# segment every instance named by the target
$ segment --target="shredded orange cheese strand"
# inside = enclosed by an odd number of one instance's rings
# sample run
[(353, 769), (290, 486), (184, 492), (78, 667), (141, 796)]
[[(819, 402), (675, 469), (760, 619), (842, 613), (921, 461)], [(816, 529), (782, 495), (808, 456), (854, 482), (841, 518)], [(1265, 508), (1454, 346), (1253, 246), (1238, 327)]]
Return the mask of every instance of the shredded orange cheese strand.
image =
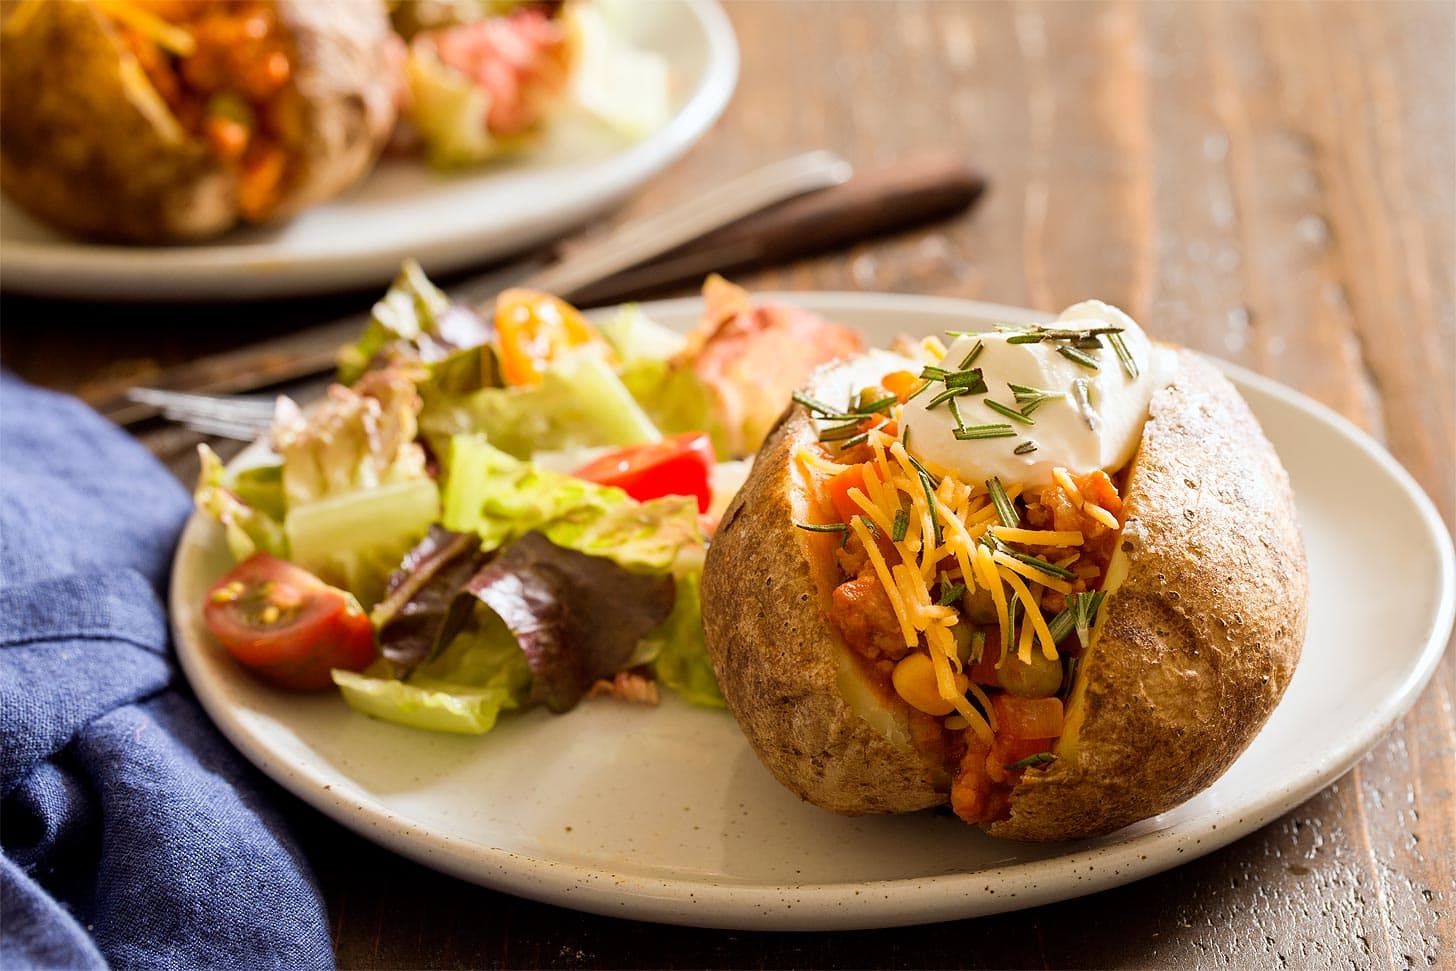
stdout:
[(164, 50), (179, 57), (189, 57), (197, 51), (196, 39), (186, 30), (162, 19), (148, 11), (123, 0), (92, 0), (97, 9), (112, 19), (134, 30), (151, 40)]
[(994, 562), (1020, 575), (1029, 581), (1049, 588), (1063, 594), (1068, 594), (1072, 592), (1070, 584), (1063, 580), (1049, 575), (1000, 551), (996, 551), (992, 555)]
[(1120, 525), (1114, 515), (1104, 508), (1094, 503), (1086, 502), (1081, 510), (1111, 530), (1120, 530)]
[(907, 647), (915, 647), (918, 643), (916, 634), (903, 601), (895, 584), (890, 570), (875, 541), (861, 520), (856, 518), (849, 524), (859, 537), (874, 568), (882, 586), (890, 600), (901, 628), (902, 635)]
[(1083, 533), (1079, 531), (1036, 530), (996, 525), (989, 529), (999, 539), (1008, 542), (1047, 547), (1079, 547), (1086, 541)]
[(1036, 632), (1042, 643), (1044, 656), (1051, 661), (1058, 657), (1054, 639), (1042, 615), (1039, 605), (1033, 598), (1020, 577), (1002, 567), (1000, 575), (1017, 593), (1022, 600), (1027, 620), (1035, 626)]

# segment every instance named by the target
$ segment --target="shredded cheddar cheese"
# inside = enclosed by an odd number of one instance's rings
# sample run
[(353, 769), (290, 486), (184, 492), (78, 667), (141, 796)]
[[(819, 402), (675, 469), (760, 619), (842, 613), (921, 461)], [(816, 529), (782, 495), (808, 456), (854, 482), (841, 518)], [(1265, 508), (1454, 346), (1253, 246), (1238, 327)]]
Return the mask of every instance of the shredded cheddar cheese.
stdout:
[(1082, 506), (1082, 511), (1098, 521), (1108, 528), (1116, 531), (1121, 528), (1115, 516), (1104, 508), (1094, 503), (1088, 502)]
[(197, 51), (196, 39), (186, 30), (162, 19), (150, 12), (124, 0), (92, 0), (97, 9), (108, 17), (146, 37), (162, 49), (179, 57), (188, 57)]
[(1039, 530), (1000, 526), (992, 526), (990, 532), (1003, 541), (1028, 545), (1055, 547), (1081, 546), (1086, 540), (1080, 531), (1067, 531)]

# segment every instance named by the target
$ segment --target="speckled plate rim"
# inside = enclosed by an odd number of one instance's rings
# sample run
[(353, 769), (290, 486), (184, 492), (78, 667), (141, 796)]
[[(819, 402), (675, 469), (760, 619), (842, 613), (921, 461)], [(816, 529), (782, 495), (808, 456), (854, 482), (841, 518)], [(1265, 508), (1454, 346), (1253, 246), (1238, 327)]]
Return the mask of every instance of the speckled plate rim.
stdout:
[[(325, 772), (283, 761), (236, 718), (220, 681), (209, 676), (202, 652), (187, 644), (173, 614), (179, 660), (202, 705), (226, 737), (265, 774), (323, 813), (384, 847), (443, 872), (516, 895), (604, 915), (693, 926), (763, 930), (821, 930), (902, 926), (992, 914), (1058, 901), (1122, 885), (1207, 854), (1283, 815), (1347, 772), (1407, 712), (1435, 671), (1456, 617), (1456, 552), (1436, 509), (1411, 476), (1376, 441), (1334, 411), (1274, 381), (1226, 362), (1215, 361), (1237, 385), (1273, 398), (1335, 432), (1386, 477), (1398, 497), (1411, 504), (1441, 564), (1433, 585), (1437, 597), (1416, 662), (1398, 683), (1331, 739), (1331, 744), (1255, 797), (1179, 826), (1126, 832), (1071, 846), (1064, 855), (959, 874), (854, 883), (755, 885), (732, 881), (650, 878), (523, 855), (423, 827), (380, 803), (339, 797)], [(1027, 322), (1047, 319), (1047, 315), (1027, 309), (951, 298), (851, 292), (765, 293), (761, 298), (793, 303), (829, 315), (905, 314)], [(172, 578), (174, 603), (188, 559), (183, 554), (210, 525), (194, 514), (182, 536)], [(687, 298), (644, 304), (646, 312), (666, 318), (693, 313), (701, 302)]]

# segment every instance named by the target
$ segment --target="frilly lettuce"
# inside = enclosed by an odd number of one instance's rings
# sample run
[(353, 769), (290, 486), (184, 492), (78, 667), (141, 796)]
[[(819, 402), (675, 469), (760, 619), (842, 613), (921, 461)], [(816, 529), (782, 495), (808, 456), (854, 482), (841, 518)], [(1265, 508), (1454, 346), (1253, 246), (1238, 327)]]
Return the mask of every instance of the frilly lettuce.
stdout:
[(609, 509), (631, 501), (622, 490), (600, 486), (563, 474), (550, 472), (513, 457), (487, 443), (482, 435), (458, 435), (451, 439), (449, 468), (443, 495), (442, 525), (453, 531), (478, 533), (487, 552), (528, 531), (551, 524), (560, 542), (570, 530), (582, 530)]
[(397, 362), (416, 362), (424, 367), (422, 385), (459, 393), (499, 383), (494, 354), (488, 344), (494, 333), (492, 325), (466, 306), (453, 302), (427, 278), (417, 261), (406, 260), (385, 296), (374, 305), (370, 320), (359, 340), (340, 351), (338, 379), (341, 384), (353, 384), (369, 370)]
[(282, 526), (283, 509), (280, 466), (275, 465), (229, 473), (216, 453), (204, 443), (197, 447), (202, 470), (193, 496), (198, 509), (224, 526), (228, 548), (235, 559), (240, 560), (259, 550), (281, 557), (288, 556), (288, 542)]
[(482, 607), (474, 624), (457, 634), (437, 655), (424, 662), (405, 681), (340, 670), (331, 673), (349, 706), (381, 719), (428, 730), (465, 734), (484, 734), (494, 726), (500, 711), (518, 708), (528, 700), (532, 678), (528, 661), (504, 623)]
[(587, 446), (623, 446), (658, 440), (662, 435), (602, 355), (588, 349), (561, 355), (545, 371), (542, 384), (532, 387), (486, 388), (467, 395), (430, 395), (420, 421), (424, 435), (437, 454), (446, 455), (448, 440), (459, 432), (481, 431), (495, 447), (522, 459), (540, 450), (561, 450)]
[[(698, 586), (706, 540), (700, 531), (694, 499), (674, 496), (639, 504), (617, 489), (595, 485), (512, 458), (477, 436), (461, 435), (451, 442), (452, 460), (444, 494), (444, 528), (479, 535), (481, 551), (505, 548), (504, 563), (524, 550), (516, 540), (534, 532), (536, 547), (560, 547), (555, 560), (608, 559), (643, 582), (649, 577), (672, 578), (670, 612), (656, 626), (611, 649), (611, 667), (650, 666), (660, 681), (697, 704), (722, 705), (703, 644)], [(459, 565), (476, 562), (476, 545), (463, 543), (438, 528), (406, 559), (405, 568), (428, 573), (411, 596), (430, 616), (420, 618), (429, 630), (403, 630), (407, 638), (442, 639), (448, 645), (397, 681), (385, 669), (364, 674), (335, 672), (335, 679), (351, 705), (377, 717), (432, 730), (479, 733), (490, 729), (500, 711), (523, 703), (532, 689), (529, 667), (521, 674), (524, 653), (513, 638), (507, 651), (502, 640), (510, 637), (498, 615), (477, 605), (462, 634), (452, 632), (460, 620), (458, 604), (445, 612), (446, 590), (424, 590), (460, 575)], [(558, 707), (566, 707), (585, 682), (574, 679), (566, 692), (556, 671), (550, 686), (541, 686)], [(556, 598), (576, 605), (605, 598), (565, 594)], [(595, 615), (575, 621), (578, 627), (601, 622)], [(532, 640), (537, 665), (543, 664), (539, 642)], [(587, 671), (590, 679), (599, 675), (600, 658)], [(489, 574), (489, 565), (461, 589)], [(542, 554), (538, 548), (526, 560), (536, 562)], [(490, 604), (490, 594), (475, 594)]]
[(352, 592), (367, 607), (382, 595), (385, 580), (402, 556), (439, 516), (439, 492), (426, 470), (424, 452), (415, 439), (419, 398), (410, 368), (395, 367), (367, 373), (353, 388), (333, 385), (325, 402), (307, 415), (283, 398), (274, 426), (274, 448), (281, 458), (281, 486), (287, 510), (283, 524), (292, 560), (329, 583)]

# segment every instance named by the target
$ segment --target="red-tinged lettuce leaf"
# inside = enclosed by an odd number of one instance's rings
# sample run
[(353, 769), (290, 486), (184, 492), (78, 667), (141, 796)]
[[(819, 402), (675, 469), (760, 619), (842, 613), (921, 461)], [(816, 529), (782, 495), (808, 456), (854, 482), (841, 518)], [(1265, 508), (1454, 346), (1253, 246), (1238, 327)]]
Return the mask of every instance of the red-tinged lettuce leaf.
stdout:
[(511, 629), (533, 672), (532, 698), (558, 714), (574, 707), (598, 679), (610, 677), (628, 666), (642, 637), (662, 623), (673, 609), (676, 593), (671, 575), (650, 576), (630, 572), (610, 560), (558, 546), (534, 530), (504, 549), (472, 578), (450, 614), (442, 639), (447, 639), (469, 616), (476, 599), (491, 609)]
[(371, 612), (381, 652), (395, 667), (395, 677), (402, 678), (433, 653), (451, 606), (460, 591), (490, 556), (480, 552), (480, 538), (474, 534), (456, 533), (434, 524), (427, 535), (405, 555), (400, 567), (390, 578), (385, 598)]

